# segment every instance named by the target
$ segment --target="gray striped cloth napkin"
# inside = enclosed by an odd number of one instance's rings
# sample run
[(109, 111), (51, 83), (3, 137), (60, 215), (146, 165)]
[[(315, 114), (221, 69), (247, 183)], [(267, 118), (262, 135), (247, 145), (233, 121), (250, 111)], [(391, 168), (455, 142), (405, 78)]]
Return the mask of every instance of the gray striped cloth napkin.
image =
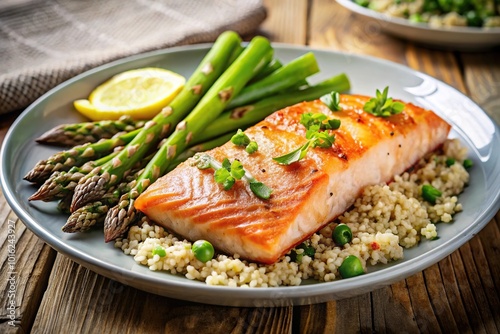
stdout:
[(61, 0), (0, 0), (0, 114), (26, 107), (37, 98), (56, 85), (82, 72), (99, 65), (122, 57), (147, 51), (178, 45), (190, 44), (214, 41), (220, 33), (226, 30), (232, 30), (244, 35), (255, 31), (267, 15), (261, 0)]

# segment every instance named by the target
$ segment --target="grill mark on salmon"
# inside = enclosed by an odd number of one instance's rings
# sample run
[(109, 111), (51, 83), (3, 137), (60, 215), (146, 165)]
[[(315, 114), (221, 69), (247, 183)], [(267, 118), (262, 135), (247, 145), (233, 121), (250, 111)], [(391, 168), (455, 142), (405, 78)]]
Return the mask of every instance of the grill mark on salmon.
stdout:
[[(221, 251), (257, 262), (273, 263), (295, 246), (348, 209), (366, 186), (390, 181), (393, 177), (409, 168), (428, 152), (440, 146), (447, 138), (450, 126), (435, 114), (411, 104), (406, 104), (403, 113), (384, 118), (365, 113), (362, 108), (368, 97), (356, 95), (342, 95), (340, 103), (342, 111), (332, 113), (321, 101), (304, 102), (277, 111), (258, 124), (246, 130), (247, 135), (259, 145), (259, 151), (249, 156), (243, 148), (228, 143), (207, 153), (220, 162), (225, 158), (240, 160), (246, 170), (274, 190), (270, 200), (261, 200), (254, 195), (245, 182), (237, 181), (231, 190), (225, 191), (214, 181), (212, 169), (200, 170), (187, 161), (151, 185), (135, 202), (135, 207), (159, 224), (191, 240), (206, 239)], [(271, 159), (289, 152), (304, 144), (306, 129), (300, 122), (300, 114), (320, 112), (341, 120), (341, 127), (333, 132), (336, 137), (334, 145), (328, 149), (318, 148), (310, 149), (304, 159), (288, 166), (279, 164)]]

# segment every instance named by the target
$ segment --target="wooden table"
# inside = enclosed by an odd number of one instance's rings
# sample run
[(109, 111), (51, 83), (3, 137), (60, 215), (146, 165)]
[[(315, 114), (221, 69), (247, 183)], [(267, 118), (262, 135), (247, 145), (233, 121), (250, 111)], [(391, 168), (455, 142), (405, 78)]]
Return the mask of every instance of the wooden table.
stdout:
[[(314, 305), (274, 308), (234, 308), (199, 304), (166, 298), (136, 290), (96, 274), (57, 253), (27, 229), (13, 213), (0, 192), (0, 250), (1, 274), (0, 333), (21, 332), (66, 333), (88, 332), (103, 333), (111, 332), (180, 333), (196, 332), (213, 333), (245, 332), (300, 333), (354, 333), (361, 332), (434, 333), (477, 332), (500, 333), (500, 218), (499, 214), (472, 240), (437, 264), (400, 282), (354, 298)], [(383, 34), (377, 25), (366, 23), (331, 0), (266, 0), (269, 17), (259, 31), (273, 41), (324, 48), (374, 56), (400, 63), (438, 78), (468, 95), (483, 107), (500, 124), (500, 51), (470, 53), (437, 51), (415, 45)], [(8, 225), (15, 226), (17, 264), (16, 327), (9, 326), (8, 300)], [(0, 142), (18, 113), (1, 117), (0, 126)]]

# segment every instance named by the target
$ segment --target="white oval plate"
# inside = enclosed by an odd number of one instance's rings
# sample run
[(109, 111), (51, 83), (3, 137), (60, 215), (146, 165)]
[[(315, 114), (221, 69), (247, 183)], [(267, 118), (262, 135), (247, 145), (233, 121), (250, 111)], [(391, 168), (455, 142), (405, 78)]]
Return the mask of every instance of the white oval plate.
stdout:
[(72, 101), (87, 96), (93, 88), (113, 75), (126, 70), (149, 66), (157, 66), (171, 69), (185, 76), (189, 76), (208, 49), (208, 44), (167, 49), (127, 58), (105, 65), (82, 74), (54, 88), (26, 109), (14, 123), (6, 136), (0, 156), (1, 160), (0, 182), (6, 199), (19, 218), (38, 236), (58, 251), (91, 270), (128, 285), (150, 292), (174, 298), (206, 303), (233, 306), (278, 306), (316, 303), (359, 295), (403, 279), (430, 266), (451, 253), (479, 232), (499, 209), (500, 179), (500, 146), (499, 129), (480, 107), (456, 90), (437, 80), (403, 66), (382, 60), (356, 55), (275, 44), (276, 56), (285, 63), (309, 51), (314, 51), (322, 71), (312, 79), (318, 81), (342, 72), (348, 73), (352, 84), (352, 92), (373, 96), (375, 90), (390, 86), (390, 95), (434, 110), (454, 126), (451, 135), (459, 138), (469, 149), (474, 165), (471, 171), (471, 184), (460, 197), (464, 211), (456, 215), (454, 224), (438, 225), (440, 238), (434, 241), (423, 241), (420, 246), (406, 251), (405, 259), (383, 266), (370, 267), (368, 273), (358, 277), (325, 283), (307, 281), (302, 286), (271, 288), (237, 288), (208, 286), (203, 283), (164, 272), (152, 272), (147, 267), (136, 264), (131, 256), (127, 256), (110, 244), (104, 243), (102, 232), (97, 230), (80, 234), (66, 234), (60, 231), (67, 217), (57, 212), (56, 203), (30, 202), (26, 200), (36, 189), (23, 180), (23, 176), (39, 161), (56, 152), (57, 148), (35, 144), (34, 139), (50, 128), (63, 123), (76, 122), (84, 120), (73, 110)]
[(351, 0), (336, 0), (340, 5), (362, 16), (369, 22), (376, 23), (381, 30), (398, 37), (429, 46), (445, 49), (461, 51), (467, 51), (482, 50), (493, 47), (500, 44), (500, 28), (457, 27), (432, 28), (427, 23), (413, 23), (406, 19), (395, 17), (366, 8), (357, 4)]

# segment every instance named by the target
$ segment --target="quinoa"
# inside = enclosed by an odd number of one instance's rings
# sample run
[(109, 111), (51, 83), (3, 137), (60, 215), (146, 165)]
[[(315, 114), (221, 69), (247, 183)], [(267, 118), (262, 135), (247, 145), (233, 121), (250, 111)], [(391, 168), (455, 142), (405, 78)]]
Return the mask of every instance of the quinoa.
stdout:
[[(126, 254), (133, 256), (135, 261), (156, 271), (160, 270), (184, 276), (188, 279), (202, 281), (209, 285), (219, 285), (237, 287), (271, 287), (300, 285), (303, 280), (332, 281), (341, 278), (338, 269), (347, 256), (354, 255), (360, 259), (365, 271), (368, 265), (384, 264), (404, 258), (404, 249), (417, 246), (422, 239), (435, 239), (438, 235), (437, 224), (452, 222), (454, 214), (463, 209), (457, 197), (468, 183), (469, 175), (462, 163), (467, 156), (467, 152), (457, 139), (450, 139), (437, 151), (427, 155), (416, 164), (412, 170), (395, 177), (391, 183), (371, 186), (365, 189), (349, 210), (312, 236), (304, 243), (315, 250), (314, 256), (304, 255), (304, 249), (298, 247), (272, 265), (257, 264), (241, 259), (239, 255), (216, 254), (213, 259), (205, 263), (196, 259), (191, 249), (191, 242), (178, 237), (144, 217), (139, 225), (131, 227), (126, 238), (116, 240), (115, 247), (119, 248)], [(332, 240), (332, 232), (339, 223), (349, 225), (353, 235), (352, 241), (339, 248)], [(436, 199), (436, 204), (430, 204), (422, 198), (421, 189), (423, 184), (430, 184), (443, 194)], [(160, 245), (165, 251), (165, 256), (161, 256), (152, 251)], [(300, 261), (292, 260), (300, 254)]]

